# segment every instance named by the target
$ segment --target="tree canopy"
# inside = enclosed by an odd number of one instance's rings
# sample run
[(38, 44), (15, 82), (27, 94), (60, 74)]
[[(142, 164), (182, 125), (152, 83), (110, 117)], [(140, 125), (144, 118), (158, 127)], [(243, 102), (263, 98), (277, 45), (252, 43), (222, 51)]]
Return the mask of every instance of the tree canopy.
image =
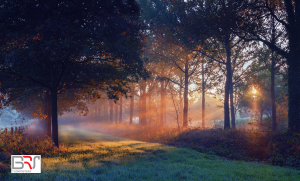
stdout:
[(0, 63), (1, 75), (1, 93), (7, 93), (17, 89), (20, 90), (35, 89), (39, 87), (47, 89), (51, 91), (52, 108), (52, 134), (54, 142), (58, 145), (57, 115), (57, 92), (67, 90), (73, 88), (95, 88), (109, 92), (110, 96), (114, 96), (117, 91), (122, 91), (127, 82), (137, 80), (143, 73), (143, 62), (139, 55), (142, 51), (144, 38), (142, 25), (139, 20), (139, 8), (135, 1), (110, 1), (100, 2), (95, 0), (89, 1), (85, 1), (81, 0), (77, 1), (66, 0), (44, 1), (32, 1), (28, 0), (22, 1), (12, 0), (14, 1), (1, 1), (0, 11), (1, 15), (0, 21), (1, 35), (0, 33), (1, 56)]

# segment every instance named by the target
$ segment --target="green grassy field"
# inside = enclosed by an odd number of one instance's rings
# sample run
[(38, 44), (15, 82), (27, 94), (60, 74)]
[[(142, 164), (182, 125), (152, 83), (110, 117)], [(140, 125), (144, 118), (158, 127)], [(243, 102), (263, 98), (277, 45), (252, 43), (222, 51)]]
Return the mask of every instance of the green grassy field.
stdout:
[(300, 180), (300, 171), (293, 169), (248, 162), (238, 161), (233, 161), (212, 155), (203, 154), (193, 150), (162, 145), (161, 144), (136, 141), (89, 131), (67, 127), (60, 127), (60, 140), (69, 147), (70, 154), (51, 158), (42, 158), (42, 174), (8, 174), (5, 180), (61, 180), (65, 181), (70, 180), (166, 180), (250, 180)]

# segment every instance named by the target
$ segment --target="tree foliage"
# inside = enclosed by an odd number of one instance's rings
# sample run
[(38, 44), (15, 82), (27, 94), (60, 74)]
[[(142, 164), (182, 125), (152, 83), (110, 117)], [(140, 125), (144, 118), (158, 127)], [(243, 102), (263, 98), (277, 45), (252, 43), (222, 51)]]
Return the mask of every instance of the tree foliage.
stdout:
[[(267, 45), (270, 49), (285, 58), (286, 58), (288, 67), (287, 71), (288, 73), (288, 85), (289, 107), (289, 129), (294, 132), (300, 132), (300, 105), (300, 97), (298, 96), (300, 93), (300, 66), (299, 62), (300, 52), (300, 40), (299, 36), (300, 28), (300, 2), (296, 0), (272, 1), (266, 0), (268, 1), (253, 1), (253, 3), (248, 6), (248, 10), (244, 12), (244, 23), (240, 25), (240, 29), (239, 36), (246, 40), (255, 40), (260, 41)], [(272, 27), (268, 26), (269, 22), (273, 19), (275, 22), (280, 24), (280, 29), (275, 36), (286, 40), (279, 44), (274, 42), (274, 39), (270, 39)]]
[(55, 133), (53, 135), (54, 142), (58, 147), (57, 116), (57, 92), (73, 88), (95, 88), (107, 91), (111, 97), (117, 92), (122, 91), (128, 81), (137, 80), (143, 71), (143, 62), (140, 58), (144, 37), (142, 33), (142, 25), (139, 21), (139, 8), (135, 1), (112, 1), (100, 2), (95, 0), (91, 1), (62, 1), (58, 0), (52, 1), (14, 1), (1, 1), (0, 11), (1, 13), (0, 25), (1, 29), (1, 79), (2, 85), (1, 92), (6, 93), (19, 89), (22, 92), (28, 88), (33, 89), (40, 87), (45, 88), (51, 91), (52, 109), (52, 126)]

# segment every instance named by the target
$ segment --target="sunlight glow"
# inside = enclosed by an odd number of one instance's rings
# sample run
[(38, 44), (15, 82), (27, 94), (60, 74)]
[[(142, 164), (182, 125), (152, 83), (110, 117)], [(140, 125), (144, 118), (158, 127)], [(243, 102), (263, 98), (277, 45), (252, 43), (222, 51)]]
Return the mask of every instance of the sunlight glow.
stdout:
[(258, 95), (259, 92), (258, 91), (255, 87), (254, 85), (252, 88), (252, 95), (253, 93), (252, 97), (255, 99)]
[(256, 93), (257, 95), (257, 90), (253, 87), (252, 93), (255, 95)]

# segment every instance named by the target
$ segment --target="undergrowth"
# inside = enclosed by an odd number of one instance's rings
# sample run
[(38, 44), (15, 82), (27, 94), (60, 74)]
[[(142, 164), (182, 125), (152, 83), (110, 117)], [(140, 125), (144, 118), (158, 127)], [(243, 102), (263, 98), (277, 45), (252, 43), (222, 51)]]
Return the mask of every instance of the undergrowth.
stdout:
[(5, 172), (6, 172), (8, 167), (10, 167), (10, 159), (11, 155), (41, 155), (44, 157), (50, 157), (57, 156), (62, 154), (66, 154), (68, 152), (68, 148), (66, 146), (62, 145), (61, 144), (59, 148), (55, 146), (55, 145), (51, 138), (47, 137), (48, 136), (44, 137), (30, 138), (20, 132), (17, 132), (13, 134), (11, 134), (11, 132), (6, 129), (5, 130), (1, 129), (0, 130), (0, 159), (2, 163), (0, 161), (0, 173)]
[[(41, 174), (25, 174), (19, 173), (17, 174), (7, 173), (3, 180), (23, 180), (50, 181), (55, 180), (59, 181), (76, 180), (170, 180), (205, 180), (209, 181), (222, 180), (246, 180), (250, 181), (255, 180), (293, 180), (298, 181), (300, 176), (300, 171), (298, 170), (250, 162), (237, 161), (233, 161), (214, 155), (200, 153), (194, 150), (182, 148), (178, 148), (161, 144), (136, 141), (99, 133), (91, 132), (93, 131), (66, 127), (61, 127), (60, 131), (60, 140), (69, 145), (69, 152), (67, 156), (63, 156), (43, 158)], [(159, 132), (162, 134), (170, 135), (170, 132)]]
[(262, 162), (274, 165), (294, 167), (300, 169), (300, 134), (287, 132), (274, 134), (272, 133), (266, 133), (254, 131), (236, 130), (210, 129), (206, 130), (200, 129), (191, 129), (183, 132), (168, 141), (169, 145), (191, 148), (200, 152), (213, 154), (235, 160), (254, 161)]
[[(190, 128), (183, 130), (167, 127), (161, 127), (152, 125), (146, 126), (134, 126), (128, 127), (120, 125), (111, 129), (107, 129), (107, 131), (100, 131), (108, 134), (112, 134), (116, 136), (124, 137), (141, 141), (152, 142), (157, 142), (174, 146), (190, 148), (205, 153), (213, 154), (235, 160), (254, 161), (275, 165), (284, 166), (288, 166), (300, 169), (300, 134), (287, 132), (274, 133), (270, 132), (263, 132), (252, 130), (252, 131), (240, 129), (235, 130), (213, 129)], [(97, 126), (93, 126), (92, 128), (87, 128), (97, 131)]]

